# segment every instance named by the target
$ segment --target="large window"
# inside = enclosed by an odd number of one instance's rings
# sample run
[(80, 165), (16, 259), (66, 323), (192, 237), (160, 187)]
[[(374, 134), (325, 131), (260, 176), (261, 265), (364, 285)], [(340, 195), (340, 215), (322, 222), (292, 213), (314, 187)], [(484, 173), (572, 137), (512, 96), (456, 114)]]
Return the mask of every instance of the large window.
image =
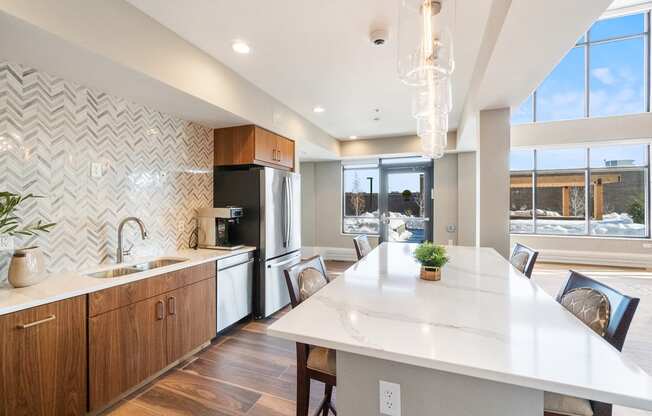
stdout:
[(367, 166), (344, 166), (342, 175), (343, 203), (343, 218), (342, 225), (344, 233), (349, 233), (356, 234), (360, 233), (377, 235), (380, 231), (380, 220), (378, 204), (378, 193), (380, 184), (379, 177), (379, 168)]
[(647, 144), (628, 144), (630, 145), (584, 147), (557, 149), (517, 150), (510, 153), (510, 232), (515, 233), (528, 233), (562, 235), (585, 235), (615, 237), (648, 237), (648, 186), (649, 148)]
[(386, 158), (342, 165), (342, 233), (347, 234), (364, 234), (379, 235), (383, 241), (420, 242), (432, 238), (431, 220), (432, 216), (432, 159), (421, 157), (402, 157), (398, 158)]
[(650, 13), (647, 12), (599, 20), (581, 38), (536, 90), (512, 114), (512, 124), (574, 119), (586, 117), (609, 116), (644, 112), (649, 111), (649, 81), (648, 77), (649, 57), (647, 52), (649, 40), (649, 25)]

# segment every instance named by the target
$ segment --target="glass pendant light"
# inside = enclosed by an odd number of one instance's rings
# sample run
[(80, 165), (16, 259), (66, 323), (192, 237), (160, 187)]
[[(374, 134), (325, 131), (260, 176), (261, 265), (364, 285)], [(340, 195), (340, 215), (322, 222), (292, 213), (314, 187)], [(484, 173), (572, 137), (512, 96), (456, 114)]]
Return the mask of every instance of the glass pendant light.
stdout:
[(444, 112), (449, 113), (452, 109), (452, 84), (449, 77), (439, 75), (429, 79), (433, 80), (425, 87), (418, 87), (413, 91), (412, 108), (412, 115), (416, 118), (422, 117), (435, 112)]
[(447, 24), (453, 21), (454, 17), (452, 14), (454, 10), (453, 0), (400, 0), (398, 43), (398, 68), (399, 78), (406, 84), (412, 86), (425, 86), (428, 79), (436, 73), (448, 76), (454, 71), (454, 62), (453, 45), (451, 32)]
[(427, 157), (442, 158), (447, 145), (448, 119), (452, 106), (452, 90), (451, 75), (454, 70), (454, 57), (451, 31), (447, 25), (454, 22), (454, 0), (400, 0), (398, 55), (398, 71), (400, 80), (413, 88), (412, 113), (417, 121), (417, 134), (422, 142), (422, 151)]

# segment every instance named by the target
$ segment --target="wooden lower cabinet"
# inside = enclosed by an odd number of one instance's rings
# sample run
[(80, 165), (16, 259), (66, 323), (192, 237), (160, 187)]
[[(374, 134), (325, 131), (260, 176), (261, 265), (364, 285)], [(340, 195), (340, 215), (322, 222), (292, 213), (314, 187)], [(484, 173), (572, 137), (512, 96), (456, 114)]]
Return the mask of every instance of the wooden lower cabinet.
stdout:
[(165, 308), (165, 296), (158, 296), (90, 318), (89, 323), (89, 400), (91, 410), (98, 409), (109, 403), (118, 396), (162, 369), (167, 365)]
[(86, 408), (86, 296), (81, 296), (5, 315), (0, 316), (0, 416), (38, 415), (84, 415)]
[(91, 411), (101, 409), (129, 390), (214, 337), (216, 333), (216, 305), (215, 278), (213, 277), (142, 301), (89, 318), (89, 402)]
[(216, 335), (216, 279), (209, 279), (174, 291), (167, 296), (168, 310), (168, 316), (166, 320), (167, 332), (167, 345), (168, 361), (173, 362), (186, 355), (198, 346), (211, 339)]

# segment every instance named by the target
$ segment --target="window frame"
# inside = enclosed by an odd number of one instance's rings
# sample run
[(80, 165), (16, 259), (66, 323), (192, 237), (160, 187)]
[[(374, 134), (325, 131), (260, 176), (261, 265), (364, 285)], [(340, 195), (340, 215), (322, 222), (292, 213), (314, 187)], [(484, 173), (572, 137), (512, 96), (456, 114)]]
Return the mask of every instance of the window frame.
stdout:
[[(380, 237), (380, 215), (381, 217), (379, 206), (377, 210), (378, 214), (374, 217), (362, 216), (352, 216), (346, 215), (346, 200), (345, 196), (346, 194), (344, 180), (344, 175), (345, 171), (357, 171), (375, 169), (378, 171), (379, 182), (378, 185), (378, 194), (380, 197), (380, 160), (377, 165), (374, 167), (368, 165), (358, 166), (352, 165), (354, 166), (347, 167), (347, 165), (342, 164), (340, 177), (341, 185), (341, 190), (340, 194), (341, 202), (340, 206), (341, 210), (340, 220), (341, 224), (340, 231), (342, 235), (360, 235), (365, 234), (369, 236), (376, 237)], [(350, 232), (345, 230), (345, 219), (360, 219), (362, 218), (374, 218), (378, 220), (378, 232), (373, 234), (358, 232)]]
[[(630, 114), (637, 114), (648, 113), (652, 111), (651, 62), (652, 53), (651, 44), (652, 9), (645, 9), (614, 16), (610, 16), (599, 20), (615, 19), (631, 15), (643, 14), (644, 24), (644, 31), (632, 34), (615, 36), (594, 41), (589, 38), (589, 33), (593, 25), (589, 29), (584, 32), (580, 38), (566, 54), (563, 59), (575, 48), (584, 48), (584, 112), (582, 116), (578, 118), (568, 119), (560, 119), (539, 121), (537, 115), (538, 110), (537, 101), (537, 91), (546, 79), (530, 94), (532, 97), (532, 119), (524, 122), (515, 123), (512, 125), (520, 125), (536, 123), (545, 123), (572, 120), (576, 120), (597, 117), (605, 117), (622, 116)], [(591, 82), (590, 78), (591, 60), (591, 46), (629, 40), (638, 38), (642, 38), (644, 42), (643, 71), (643, 81), (644, 107), (642, 113), (632, 113), (608, 115), (592, 116), (590, 110), (590, 102)]]
[[(511, 217), (509, 236), (521, 236), (526, 235), (564, 237), (572, 238), (579, 237), (585, 238), (628, 239), (642, 240), (651, 238), (650, 232), (651, 228), (650, 223), (652, 216), (650, 212), (651, 200), (650, 192), (652, 144), (638, 142), (625, 144), (645, 144), (646, 165), (637, 166), (591, 167), (591, 148), (604, 146), (609, 144), (599, 144), (580, 146), (586, 150), (586, 165), (580, 168), (558, 169), (538, 169), (537, 151), (551, 149), (546, 147), (523, 149), (519, 150), (531, 150), (533, 154), (533, 170), (510, 170), (510, 182), (512, 174), (532, 175), (532, 232), (516, 232), (511, 230)], [(592, 215), (590, 208), (591, 179), (593, 170), (600, 172), (611, 171), (643, 171), (644, 177), (643, 185), (645, 208), (645, 234), (638, 236), (593, 234), (591, 229)], [(539, 174), (583, 172), (585, 176), (584, 194), (585, 232), (577, 234), (547, 233), (541, 233), (537, 231), (537, 182)], [(570, 146), (557, 148), (561, 149), (568, 148), (575, 148), (579, 146)], [(511, 186), (510, 188), (510, 201), (511, 199)]]

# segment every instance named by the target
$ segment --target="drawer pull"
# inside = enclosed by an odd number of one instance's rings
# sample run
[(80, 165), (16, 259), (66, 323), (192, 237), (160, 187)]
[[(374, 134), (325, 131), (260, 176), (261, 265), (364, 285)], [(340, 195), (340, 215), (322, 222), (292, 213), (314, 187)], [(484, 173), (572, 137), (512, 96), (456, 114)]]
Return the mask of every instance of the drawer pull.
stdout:
[(171, 315), (175, 315), (176, 313), (176, 297), (173, 296), (168, 299), (168, 314)]
[(17, 325), (18, 330), (19, 329), (25, 329), (40, 325), (54, 320), (56, 319), (56, 316), (53, 314), (45, 318), (40, 320), (25, 324), (21, 324)]
[(161, 300), (160, 300), (156, 302), (156, 318), (157, 320), (161, 320), (164, 319), (165, 315), (165, 309), (164, 302)]

